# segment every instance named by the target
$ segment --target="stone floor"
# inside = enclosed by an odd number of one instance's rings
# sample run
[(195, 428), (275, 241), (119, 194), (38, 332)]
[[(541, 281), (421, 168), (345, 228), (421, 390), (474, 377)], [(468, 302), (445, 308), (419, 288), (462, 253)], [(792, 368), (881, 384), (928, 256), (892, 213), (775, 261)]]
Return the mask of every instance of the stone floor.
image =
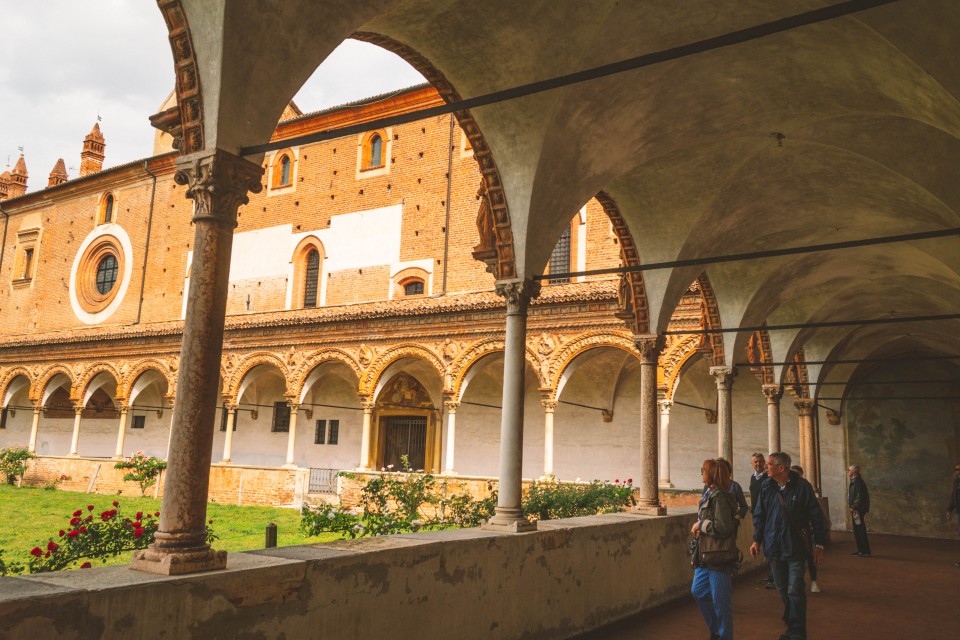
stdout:
[[(833, 531), (833, 542), (820, 569), (818, 583), (822, 590), (821, 594), (808, 594), (808, 632), (810, 640), (831, 640), (843, 638), (854, 640), (953, 640), (960, 637), (960, 568), (953, 565), (960, 560), (960, 541), (925, 539), (894, 536), (870, 535), (873, 558), (861, 558), (849, 555), (856, 550), (852, 535)], [(706, 640), (709, 635), (693, 599), (686, 599), (634, 617), (599, 631), (581, 637), (577, 640)], [(734, 597), (735, 637), (739, 640), (775, 640), (782, 631), (782, 604), (776, 591), (763, 589), (757, 582), (761, 575), (751, 574), (735, 580)]]

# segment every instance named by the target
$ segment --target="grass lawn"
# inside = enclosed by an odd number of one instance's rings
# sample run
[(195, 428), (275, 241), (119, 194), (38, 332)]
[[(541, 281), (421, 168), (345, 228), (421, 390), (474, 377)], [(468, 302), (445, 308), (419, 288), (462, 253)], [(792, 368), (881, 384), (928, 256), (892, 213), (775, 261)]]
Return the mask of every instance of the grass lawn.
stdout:
[[(84, 493), (28, 487), (18, 488), (0, 483), (0, 550), (5, 550), (4, 557), (7, 561), (25, 560), (31, 547), (44, 545), (51, 538), (56, 540), (60, 529), (65, 528), (74, 511), (94, 504), (96, 513), (112, 508), (113, 499), (120, 502), (122, 513), (131, 516), (138, 511), (153, 512), (161, 510), (161, 501), (157, 499)], [(320, 542), (339, 538), (334, 534), (305, 538), (299, 532), (300, 513), (293, 509), (229, 505), (209, 503), (206, 517), (214, 521), (211, 526), (220, 539), (213, 544), (213, 548), (234, 551), (264, 549), (265, 526), (272, 522), (278, 526), (278, 546), (288, 546)], [(130, 553), (106, 561), (108, 565), (128, 563)]]

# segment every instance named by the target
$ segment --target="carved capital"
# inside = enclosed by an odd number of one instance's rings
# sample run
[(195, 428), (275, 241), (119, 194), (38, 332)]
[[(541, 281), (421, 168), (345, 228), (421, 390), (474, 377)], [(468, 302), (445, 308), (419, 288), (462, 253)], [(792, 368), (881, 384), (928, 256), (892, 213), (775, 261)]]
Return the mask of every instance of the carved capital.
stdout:
[(237, 225), (237, 209), (248, 202), (248, 193), (259, 193), (262, 189), (261, 179), (264, 171), (262, 166), (221, 150), (217, 149), (184, 156), (177, 160), (177, 171), (174, 177), (175, 183), (187, 186), (186, 196), (195, 201), (193, 223), (205, 221), (228, 225), (232, 228)]
[(290, 408), (291, 413), (295, 413), (298, 412), (301, 406), (299, 403), (293, 402), (288, 402), (288, 404)]
[(541, 399), (541, 403), (546, 413), (553, 413), (559, 403), (555, 400), (547, 399)]
[(364, 412), (368, 414), (372, 412), (376, 405), (376, 403), (373, 399), (366, 397), (361, 397), (360, 401)]
[(737, 369), (730, 367), (710, 367), (710, 373), (716, 380), (718, 389), (728, 389), (732, 386), (734, 378), (736, 377)]
[(448, 414), (455, 414), (461, 403), (451, 399), (445, 399), (443, 403), (446, 410)]
[(119, 406), (119, 413), (122, 415), (128, 413), (131, 408), (129, 405), (123, 404)]
[(658, 405), (661, 413), (669, 414), (670, 411), (673, 405), (673, 401), (669, 400), (659, 400)]
[(235, 413), (238, 407), (238, 405), (234, 403), (224, 403), (223, 408), (229, 412), (230, 413)]
[(767, 400), (768, 404), (778, 404), (783, 394), (783, 389), (778, 385), (762, 385), (762, 391)]
[(808, 417), (812, 415), (815, 404), (813, 400), (808, 398), (795, 400), (794, 404), (798, 411), (798, 415), (802, 417)]
[(636, 348), (640, 355), (641, 361), (648, 362), (656, 362), (665, 344), (665, 337), (661, 335), (648, 334), (646, 335), (638, 335), (634, 336), (634, 343)]
[(495, 288), (498, 295), (506, 299), (508, 314), (514, 313), (525, 312), (527, 306), (530, 300), (537, 297), (540, 292), (541, 286), (539, 282), (530, 280), (518, 280), (503, 280), (496, 282)]

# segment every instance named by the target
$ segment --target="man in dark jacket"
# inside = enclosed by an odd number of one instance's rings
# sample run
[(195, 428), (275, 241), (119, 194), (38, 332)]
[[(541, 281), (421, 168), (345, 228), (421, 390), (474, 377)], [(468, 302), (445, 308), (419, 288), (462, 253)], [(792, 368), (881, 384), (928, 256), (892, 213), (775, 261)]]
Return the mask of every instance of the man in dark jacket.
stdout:
[[(760, 490), (763, 483), (768, 477), (765, 470), (766, 460), (766, 456), (762, 453), (757, 452), (752, 454), (751, 461), (753, 472), (750, 477), (749, 486), (751, 513), (759, 498)], [(771, 569), (759, 583), (769, 589), (776, 589)]]
[[(952, 485), (952, 490), (947, 507), (947, 520), (949, 521), (956, 513), (958, 524), (958, 533), (960, 533), (960, 463), (956, 463), (954, 467), (955, 476)], [(960, 562), (956, 562), (955, 566), (960, 567)]]
[[(758, 557), (761, 547), (770, 562), (776, 585), (784, 605), (783, 619), (787, 628), (779, 640), (806, 640), (806, 596), (805, 581), (807, 554), (812, 553), (815, 565), (820, 563), (827, 538), (826, 520), (811, 485), (790, 469), (791, 459), (787, 453), (771, 453), (766, 462), (767, 479), (763, 483), (753, 512), (754, 542), (750, 548), (751, 556)], [(799, 529), (813, 526), (815, 548), (809, 551)]]
[(872, 557), (866, 529), (865, 516), (869, 512), (870, 502), (868, 489), (860, 474), (860, 467), (852, 464), (848, 469), (848, 475), (850, 482), (848, 489), (848, 507), (852, 517), (853, 530), (858, 550), (852, 554), (863, 557)]

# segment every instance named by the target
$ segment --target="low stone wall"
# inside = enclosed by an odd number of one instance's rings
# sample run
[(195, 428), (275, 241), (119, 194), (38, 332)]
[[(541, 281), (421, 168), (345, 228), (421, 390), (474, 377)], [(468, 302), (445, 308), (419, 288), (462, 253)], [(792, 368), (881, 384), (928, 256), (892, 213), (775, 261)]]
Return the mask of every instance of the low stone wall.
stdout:
[[(210, 471), (209, 501), (228, 504), (272, 506), (297, 504), (306, 492), (310, 470), (265, 467), (212, 465)], [(121, 494), (139, 496), (140, 491), (138, 483), (123, 481), (125, 471), (114, 469), (115, 460), (90, 458), (44, 456), (31, 460), (23, 481), (25, 485), (38, 486), (49, 485), (65, 474), (71, 479), (58, 482), (58, 488), (73, 491), (88, 491), (93, 493), (114, 495)], [(148, 495), (162, 497), (163, 493), (162, 476), (161, 481), (148, 490)]]
[[(164, 577), (113, 567), (0, 579), (0, 637), (45, 640), (188, 638), (204, 639), (271, 638), (377, 639), (390, 638), (489, 640), (569, 638), (680, 597), (687, 597), (692, 574), (685, 551), (694, 514), (690, 509), (660, 518), (614, 514), (540, 523), (538, 531), (524, 534), (499, 534), (476, 529), (439, 531), (231, 554), (227, 570), (185, 577)], [(746, 550), (752, 530), (747, 522), (741, 531), (740, 548)], [(757, 561), (749, 560), (746, 569), (758, 567)]]

